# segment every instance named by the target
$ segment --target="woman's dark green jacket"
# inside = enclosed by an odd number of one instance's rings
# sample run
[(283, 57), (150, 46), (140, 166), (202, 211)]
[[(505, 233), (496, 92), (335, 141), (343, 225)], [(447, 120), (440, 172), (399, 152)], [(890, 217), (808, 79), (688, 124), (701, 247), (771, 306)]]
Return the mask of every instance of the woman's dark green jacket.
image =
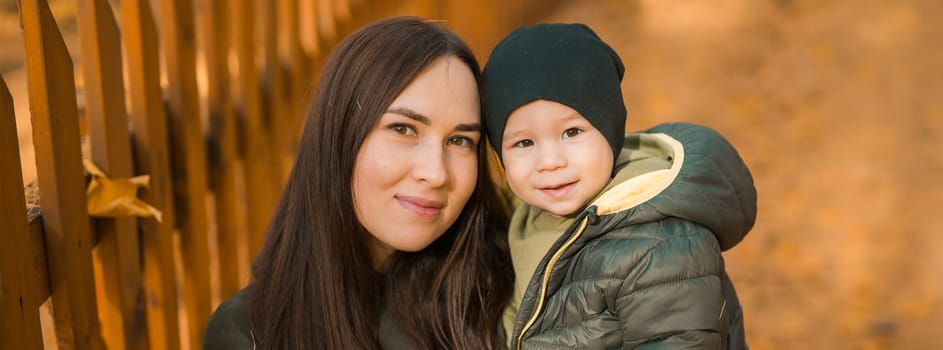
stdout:
[[(250, 327), (247, 289), (243, 289), (235, 295), (228, 299), (218, 306), (207, 325), (204, 335), (203, 350), (252, 350), (257, 349)], [(406, 335), (397, 325), (388, 312), (384, 311), (381, 316), (379, 327), (378, 341), (383, 349), (410, 349), (414, 347)], [(311, 317), (318, 317), (316, 314)]]

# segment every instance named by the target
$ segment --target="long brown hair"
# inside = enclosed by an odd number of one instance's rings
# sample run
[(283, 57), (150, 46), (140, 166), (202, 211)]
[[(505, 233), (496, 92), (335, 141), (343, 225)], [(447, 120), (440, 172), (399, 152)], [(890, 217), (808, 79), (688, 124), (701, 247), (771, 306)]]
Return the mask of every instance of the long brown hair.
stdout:
[(355, 158), (366, 136), (392, 101), (427, 67), (440, 56), (455, 57), (468, 66), (480, 82), (479, 65), (467, 45), (444, 27), (415, 18), (394, 18), (373, 23), (350, 35), (339, 44), (323, 69), (310, 109), (294, 166), (260, 252), (253, 264), (253, 277), (248, 296), (252, 332), (256, 342), (262, 349), (377, 349), (382, 297), (389, 298), (392, 317), (419, 349), (483, 349), (503, 347), (496, 334), (502, 310), (511, 293), (513, 274), (506, 237), (507, 213), (491, 180), (485, 140), (479, 143), (478, 185), (455, 223), (426, 249), (413, 253), (396, 252), (391, 258), (385, 275), (376, 271), (365, 239), (370, 235), (356, 219), (351, 188)]

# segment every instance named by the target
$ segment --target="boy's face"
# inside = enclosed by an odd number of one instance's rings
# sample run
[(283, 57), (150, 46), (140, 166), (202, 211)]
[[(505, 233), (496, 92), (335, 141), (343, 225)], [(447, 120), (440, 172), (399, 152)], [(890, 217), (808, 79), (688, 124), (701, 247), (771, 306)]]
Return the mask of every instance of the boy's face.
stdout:
[(502, 159), (512, 191), (524, 202), (559, 216), (566, 216), (580, 209), (608, 184), (613, 167), (612, 149), (603, 135), (577, 111), (563, 104), (546, 100), (536, 100), (513, 111), (508, 117), (502, 139)]

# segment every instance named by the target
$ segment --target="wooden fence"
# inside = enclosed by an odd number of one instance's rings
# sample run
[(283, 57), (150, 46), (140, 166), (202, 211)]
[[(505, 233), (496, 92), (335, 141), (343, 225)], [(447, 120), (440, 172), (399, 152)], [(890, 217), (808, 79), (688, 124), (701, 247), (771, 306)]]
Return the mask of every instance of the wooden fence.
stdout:
[[(24, 192), (13, 104), (5, 83), (0, 79), (0, 220), (3, 242), (0, 246), (0, 349), (154, 349), (201, 348), (202, 331), (216, 304), (248, 283), (250, 262), (260, 243), (291, 161), (301, 127), (305, 92), (332, 46), (350, 31), (373, 20), (394, 15), (412, 15), (445, 20), (444, 24), (466, 38), (483, 62), (495, 43), (515, 26), (535, 21), (548, 13), (551, 4), (536, 1), (384, 0), (121, 0), (75, 0), (82, 67), (75, 67), (46, 0), (19, 0), (19, 8), (25, 46), (29, 105), (38, 179)], [(91, 218), (87, 204), (90, 178), (83, 158), (103, 171), (98, 180), (127, 185), (133, 176), (148, 175), (149, 187), (139, 190), (138, 197), (161, 213), (161, 218), (103, 214)], [(77, 97), (74, 73), (79, 68), (85, 92)]]

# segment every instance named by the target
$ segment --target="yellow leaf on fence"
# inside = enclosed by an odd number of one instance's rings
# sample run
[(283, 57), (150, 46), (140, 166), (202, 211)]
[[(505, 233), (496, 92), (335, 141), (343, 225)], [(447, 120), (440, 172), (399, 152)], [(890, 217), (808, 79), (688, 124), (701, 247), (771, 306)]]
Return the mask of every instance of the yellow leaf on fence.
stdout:
[(88, 212), (91, 217), (127, 217), (131, 216), (144, 217), (152, 217), (160, 223), (162, 212), (137, 197), (137, 190), (141, 187), (147, 188), (149, 184), (149, 175), (144, 175), (128, 178), (111, 179), (89, 159), (83, 159), (83, 164), (85, 169), (91, 177), (86, 189)]

